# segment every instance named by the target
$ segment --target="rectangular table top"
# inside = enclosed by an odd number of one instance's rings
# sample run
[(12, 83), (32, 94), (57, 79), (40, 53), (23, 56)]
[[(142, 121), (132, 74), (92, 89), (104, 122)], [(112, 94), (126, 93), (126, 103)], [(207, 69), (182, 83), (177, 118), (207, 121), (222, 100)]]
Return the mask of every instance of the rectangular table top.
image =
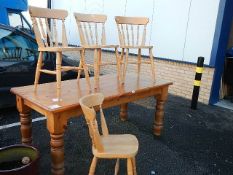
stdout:
[(99, 88), (97, 89), (94, 88), (94, 77), (91, 77), (91, 92), (89, 90), (85, 78), (78, 80), (77, 79), (62, 81), (61, 86), (61, 100), (57, 102), (56, 91), (56, 82), (47, 83), (43, 84), (39, 84), (36, 92), (34, 92), (34, 85), (25, 86), (12, 88), (10, 91), (26, 101), (32, 103), (42, 109), (52, 112), (57, 112), (67, 110), (70, 108), (80, 107), (79, 103), (79, 99), (83, 96), (89, 94), (89, 93), (99, 92), (103, 93), (105, 97), (105, 101), (118, 100), (122, 97), (126, 97), (140, 93), (151, 91), (151, 93), (160, 89), (164, 87), (167, 87), (173, 83), (171, 82), (160, 80), (152, 81), (151, 77), (143, 76), (137, 76), (137, 74), (127, 74), (124, 84), (119, 83), (117, 75), (113, 74), (106, 75), (100, 76), (99, 83)]

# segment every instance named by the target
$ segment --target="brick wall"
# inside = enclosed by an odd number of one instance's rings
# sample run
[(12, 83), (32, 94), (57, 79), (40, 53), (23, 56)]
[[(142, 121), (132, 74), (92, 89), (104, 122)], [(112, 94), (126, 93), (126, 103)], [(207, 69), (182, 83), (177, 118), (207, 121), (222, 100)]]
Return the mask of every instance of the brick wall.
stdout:
[[(156, 73), (156, 78), (159, 78), (173, 82), (173, 85), (169, 87), (169, 93), (186, 98), (191, 99), (192, 95), (193, 87), (193, 81), (194, 81), (196, 65), (189, 64), (176, 62), (165, 60), (155, 59)], [(199, 101), (204, 103), (208, 103), (209, 101), (210, 94), (213, 76), (214, 68), (205, 67), (202, 77), (201, 86), (199, 97)], [(110, 52), (102, 52), (102, 60), (104, 61), (115, 60), (115, 54)], [(116, 73), (116, 66), (114, 65), (112, 66), (106, 66), (100, 70), (102, 74), (112, 73)], [(150, 65), (142, 64), (141, 71), (141, 75), (151, 73)], [(93, 63), (93, 51), (86, 51), (85, 57), (87, 63)], [(128, 65), (127, 72), (136, 72), (138, 66), (134, 65)], [(75, 55), (70, 53), (66, 54), (71, 58), (77, 60), (79, 59), (79, 55)], [(135, 59), (138, 57), (130, 55), (130, 59)]]

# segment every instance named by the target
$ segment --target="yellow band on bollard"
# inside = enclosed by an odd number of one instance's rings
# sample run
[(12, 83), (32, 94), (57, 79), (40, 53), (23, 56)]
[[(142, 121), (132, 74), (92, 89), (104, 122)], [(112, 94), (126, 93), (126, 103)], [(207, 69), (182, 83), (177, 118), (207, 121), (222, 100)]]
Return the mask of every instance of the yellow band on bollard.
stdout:
[(201, 82), (202, 81), (196, 80), (194, 80), (194, 86), (200, 86)]
[(203, 73), (203, 67), (196, 67), (196, 73)]

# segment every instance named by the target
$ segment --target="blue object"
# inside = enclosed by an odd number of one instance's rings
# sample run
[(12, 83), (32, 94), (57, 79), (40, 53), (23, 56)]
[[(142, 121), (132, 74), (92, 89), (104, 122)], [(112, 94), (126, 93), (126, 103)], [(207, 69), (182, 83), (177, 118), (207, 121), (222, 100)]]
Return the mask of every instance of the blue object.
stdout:
[(233, 57), (233, 47), (229, 49), (228, 49), (226, 53), (226, 57)]
[(231, 0), (220, 0), (220, 2), (218, 16), (216, 24), (216, 29), (215, 33), (213, 46), (211, 56), (210, 65), (214, 65), (215, 66), (215, 70), (213, 79), (212, 86), (209, 103), (214, 104), (218, 102), (219, 100), (219, 91), (221, 82), (221, 78), (223, 73), (225, 56), (226, 54), (226, 49), (228, 42), (231, 27), (233, 16), (233, 12), (232, 14), (233, 8), (233, 1)]
[(7, 25), (9, 25), (8, 10), (16, 12), (19, 12), (26, 11), (28, 7), (28, 3), (27, 0), (1, 0), (0, 7), (0, 12), (1, 10), (0, 17), (0, 23)]

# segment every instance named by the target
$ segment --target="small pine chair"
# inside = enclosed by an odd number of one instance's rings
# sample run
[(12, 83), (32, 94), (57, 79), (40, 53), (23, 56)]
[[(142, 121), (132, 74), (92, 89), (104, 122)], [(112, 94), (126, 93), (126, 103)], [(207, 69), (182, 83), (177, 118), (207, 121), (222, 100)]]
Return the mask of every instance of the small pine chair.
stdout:
[[(92, 14), (74, 13), (74, 14), (78, 28), (81, 44), (81, 46), (85, 49), (90, 49), (94, 50), (94, 65), (88, 65), (94, 67), (94, 76), (96, 81), (98, 82), (99, 78), (100, 70), (100, 66), (111, 65), (117, 65), (117, 72), (119, 80), (121, 80), (120, 73), (120, 63), (117, 49), (119, 45), (106, 45), (105, 23), (107, 19), (107, 16), (102, 14)], [(102, 62), (101, 55), (102, 49), (108, 49), (112, 47), (115, 51), (116, 61), (114, 61)]]
[[(56, 75), (57, 87), (57, 94), (58, 98), (60, 97), (61, 85), (61, 72), (64, 71), (74, 70), (79, 71), (83, 70), (85, 74), (85, 77), (90, 88), (90, 82), (89, 78), (88, 69), (85, 63), (84, 56), (84, 52), (83, 48), (79, 47), (68, 47), (66, 32), (65, 25), (65, 20), (68, 15), (68, 12), (64, 10), (53, 9), (41, 8), (37, 7), (29, 6), (29, 11), (32, 21), (35, 35), (38, 46), (39, 55), (37, 64), (34, 85), (36, 91), (38, 84), (41, 72), (49, 74)], [(80, 63), (78, 67), (74, 66), (62, 66), (62, 53), (66, 51), (71, 51), (80, 52), (81, 57), (80, 59)], [(52, 52), (56, 53), (56, 70), (47, 70), (42, 68), (43, 60), (43, 52)], [(62, 27), (62, 45), (59, 44), (58, 37), (59, 39), (57, 28)], [(76, 78), (80, 79), (80, 75)], [(50, 27), (49, 22), (51, 25)]]
[[(102, 108), (102, 104), (105, 96), (101, 93), (92, 94), (82, 97), (79, 101), (80, 105), (83, 111), (89, 129), (89, 133), (92, 141), (92, 151), (94, 156), (89, 171), (89, 175), (94, 175), (97, 161), (99, 158), (112, 159), (117, 159), (115, 167), (115, 175), (117, 175), (119, 170), (119, 159), (123, 158), (127, 160), (127, 169), (128, 175), (136, 175), (136, 168), (135, 157), (138, 151), (138, 142), (137, 138), (133, 135), (129, 134), (113, 135), (109, 134), (109, 133), (104, 115)], [(100, 116), (101, 122), (102, 136), (99, 132), (98, 126), (96, 118), (96, 108), (100, 108)]]
[[(146, 28), (149, 21), (149, 18), (143, 17), (133, 17), (115, 16), (115, 20), (117, 25), (119, 39), (121, 51), (121, 63), (124, 64), (123, 73), (123, 82), (125, 79), (128, 64), (137, 64), (138, 68), (137, 73), (140, 74), (141, 67), (141, 63), (151, 64), (151, 75), (154, 81), (155, 79), (155, 69), (152, 50), (154, 46), (151, 46), (145, 45), (146, 41)], [(138, 57), (137, 61), (128, 59), (129, 51), (129, 49), (137, 49), (138, 51)], [(148, 49), (149, 51), (149, 61), (145, 60), (142, 60), (141, 55), (141, 50), (143, 49)], [(126, 49), (126, 54), (125, 52)]]

